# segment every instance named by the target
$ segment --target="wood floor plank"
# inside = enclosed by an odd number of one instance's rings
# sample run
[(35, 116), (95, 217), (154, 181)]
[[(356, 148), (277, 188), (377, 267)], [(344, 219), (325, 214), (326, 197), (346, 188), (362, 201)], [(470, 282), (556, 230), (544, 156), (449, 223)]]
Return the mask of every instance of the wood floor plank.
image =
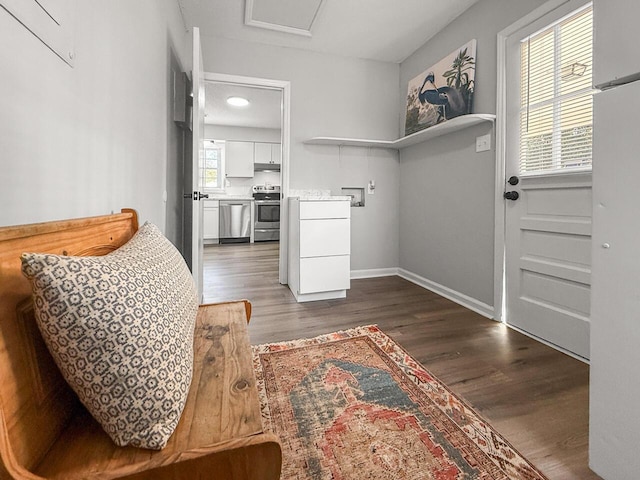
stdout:
[(588, 396), (589, 366), (583, 363), (396, 276), (353, 280), (346, 299), (296, 303), (289, 289), (278, 282), (278, 243), (273, 243), (206, 246), (204, 258), (204, 293), (206, 303), (247, 298), (254, 304), (249, 333), (252, 344), (258, 344), (303, 338), (366, 324), (376, 324), (457, 394), (467, 401), (522, 453), (552, 480), (596, 480), (600, 478), (588, 468)]

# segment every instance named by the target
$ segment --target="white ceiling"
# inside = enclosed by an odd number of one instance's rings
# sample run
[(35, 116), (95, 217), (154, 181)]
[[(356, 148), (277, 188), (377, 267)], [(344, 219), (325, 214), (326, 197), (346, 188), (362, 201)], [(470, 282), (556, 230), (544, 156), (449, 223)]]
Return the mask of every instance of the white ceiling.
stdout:
[[(220, 83), (208, 82), (205, 86), (205, 124), (246, 127), (281, 129), (282, 96), (281, 91), (262, 88), (256, 88)], [(250, 103), (245, 107), (235, 107), (230, 105), (225, 101), (231, 96), (239, 96), (247, 99)]]
[(478, 0), (324, 0), (311, 29), (312, 37), (307, 37), (249, 26), (244, 23), (246, 2), (255, 3), (254, 10), (263, 17), (276, 22), (280, 19), (290, 19), (292, 0), (178, 0), (187, 28), (200, 27), (202, 35), (247, 41), (308, 50), (336, 55), (399, 63), (409, 56), (428, 40)]
[[(183, 0), (177, 0), (187, 28), (199, 27), (203, 36), (226, 38), (294, 48), (336, 55), (396, 63), (401, 62), (478, 0)], [(281, 95), (279, 91), (211, 83), (206, 88), (206, 124), (263, 128), (281, 128)], [(245, 20), (278, 24), (301, 30), (310, 28), (311, 36), (305, 36), (246, 25)], [(244, 96), (252, 103), (246, 108), (231, 107), (225, 103), (228, 96)], [(247, 5), (250, 18), (245, 19)]]

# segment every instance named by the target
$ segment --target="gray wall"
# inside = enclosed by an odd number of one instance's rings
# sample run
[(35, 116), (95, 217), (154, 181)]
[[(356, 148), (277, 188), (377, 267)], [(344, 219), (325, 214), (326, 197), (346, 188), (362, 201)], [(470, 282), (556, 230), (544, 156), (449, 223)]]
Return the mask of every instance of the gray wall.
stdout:
[[(494, 261), (494, 216), (495, 138), (492, 134), (492, 148), (490, 152), (475, 153), (475, 137), (492, 131), (489, 124), (447, 135), (402, 151), (400, 155), (400, 267), (436, 283), (489, 305), (493, 305)], [(477, 39), (476, 90), (474, 100), (474, 113), (496, 113), (497, 33), (542, 4), (544, 0), (481, 0), (429, 41), (401, 64), (398, 108), (401, 113), (398, 125), (399, 131), (404, 133), (404, 117), (408, 82), (441, 59), (473, 38)]]
[(210, 72), (241, 75), (291, 81), (291, 113), (290, 188), (295, 189), (330, 189), (333, 194), (340, 194), (340, 187), (366, 186), (368, 179), (375, 179), (377, 187), (375, 195), (367, 197), (367, 207), (353, 210), (352, 249), (352, 270), (376, 268), (398, 267), (398, 161), (396, 152), (373, 149), (350, 149), (327, 146), (303, 145), (303, 141), (314, 136), (332, 136), (389, 139), (397, 138), (398, 112), (398, 85), (399, 65), (341, 57), (298, 50), (203, 36), (202, 41), (205, 69)]
[(70, 68), (4, 10), (0, 8), (0, 34), (2, 74), (0, 99), (0, 226), (105, 214), (128, 206), (137, 209), (142, 221), (149, 220), (165, 229), (165, 204), (162, 197), (166, 188), (167, 158), (179, 150), (179, 135), (168, 127), (171, 56), (183, 61), (187, 46), (186, 35), (178, 7), (174, 0), (120, 0), (108, 1), (87, 0), (72, 3), (75, 7), (74, 39), (76, 58), (75, 68)]

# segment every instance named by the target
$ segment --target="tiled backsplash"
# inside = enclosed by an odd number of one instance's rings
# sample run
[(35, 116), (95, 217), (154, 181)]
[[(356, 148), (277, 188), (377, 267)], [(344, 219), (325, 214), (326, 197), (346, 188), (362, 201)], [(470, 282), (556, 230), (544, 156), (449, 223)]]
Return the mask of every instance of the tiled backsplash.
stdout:
[(275, 185), (280, 185), (280, 174), (277, 172), (255, 172), (254, 177), (250, 178), (227, 178), (226, 181), (225, 193), (229, 195), (252, 195), (251, 187), (254, 185), (262, 185), (266, 184)]

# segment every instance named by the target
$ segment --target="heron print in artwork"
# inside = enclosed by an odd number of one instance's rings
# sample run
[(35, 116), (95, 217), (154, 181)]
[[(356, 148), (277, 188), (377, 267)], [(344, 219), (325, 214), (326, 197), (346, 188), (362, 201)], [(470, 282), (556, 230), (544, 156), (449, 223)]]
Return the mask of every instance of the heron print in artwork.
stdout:
[(405, 126), (405, 136), (431, 126), (458, 116), (471, 113), (473, 95), (475, 84), (475, 62), (476, 41), (472, 40), (440, 61), (429, 69), (412, 79), (408, 84), (407, 107)]

